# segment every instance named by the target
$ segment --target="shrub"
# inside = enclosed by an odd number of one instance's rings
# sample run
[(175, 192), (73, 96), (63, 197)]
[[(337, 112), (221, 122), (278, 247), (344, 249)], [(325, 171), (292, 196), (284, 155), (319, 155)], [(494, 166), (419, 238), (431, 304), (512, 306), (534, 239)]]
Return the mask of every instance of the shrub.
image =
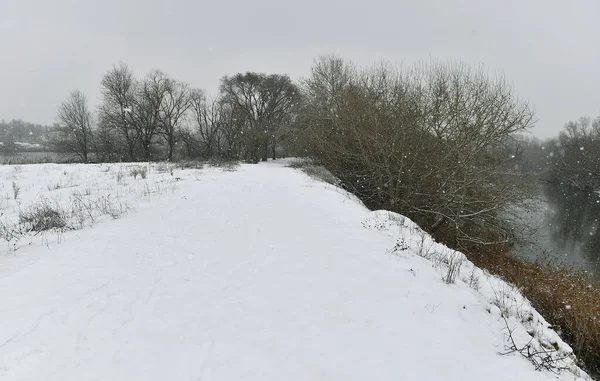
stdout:
[(196, 160), (183, 160), (176, 163), (178, 169), (202, 169), (204, 165), (204, 163), (200, 161)]
[(51, 230), (65, 230), (67, 227), (67, 221), (63, 213), (57, 208), (52, 208), (46, 200), (42, 200), (41, 202), (32, 206), (27, 211), (22, 211), (19, 215), (19, 223), (24, 226), (26, 231), (41, 232)]
[(304, 86), (305, 106), (298, 118), (298, 135), (308, 156), (323, 165), (369, 208), (389, 210), (403, 214), (415, 221), (427, 231), (454, 249), (485, 246), (499, 242), (507, 243), (515, 233), (506, 217), (508, 206), (517, 205), (529, 198), (529, 187), (515, 167), (516, 147), (510, 135), (529, 129), (533, 120), (533, 112), (526, 103), (519, 100), (504, 79), (490, 76), (480, 70), (471, 70), (463, 65), (434, 64), (403, 70), (381, 65), (357, 74), (351, 66), (336, 58), (327, 57), (316, 63)]
[(461, 268), (464, 262), (465, 258), (464, 254), (457, 252), (448, 254), (447, 260), (447, 268), (446, 273), (443, 277), (444, 282), (448, 284), (454, 284), (457, 278), (459, 277)]
[(147, 168), (145, 167), (136, 166), (132, 168), (131, 169), (130, 173), (133, 178), (136, 179), (139, 174), (144, 180), (147, 176)]
[(12, 183), (13, 195), (14, 200), (17, 200), (18, 197), (20, 192), (20, 188), (18, 184), (17, 183), (13, 181)]
[[(168, 162), (160, 162), (154, 167), (156, 172), (161, 173), (168, 173), (172, 176), (174, 175), (175, 165)], [(184, 168), (184, 166), (180, 164), (180, 168)]]
[(221, 169), (221, 170), (231, 172), (236, 171), (239, 165), (239, 161), (235, 160), (231, 160), (218, 157), (215, 157), (208, 160), (207, 164), (211, 167), (215, 167)]
[(287, 165), (292, 168), (299, 169), (305, 173), (309, 176), (315, 179), (323, 181), (330, 184), (338, 186), (342, 185), (339, 179), (323, 166), (315, 164), (310, 160), (297, 160)]
[(82, 228), (87, 223), (94, 223), (97, 217), (107, 215), (116, 220), (129, 210), (129, 206), (110, 196), (110, 194), (104, 195), (100, 195), (96, 197), (92, 197), (75, 192), (72, 194), (71, 199), (70, 215), (71, 225), (77, 228)]
[(120, 167), (115, 176), (116, 176), (116, 180), (118, 184), (121, 184), (123, 177), (124, 173), (123, 175), (122, 167), (121, 169)]

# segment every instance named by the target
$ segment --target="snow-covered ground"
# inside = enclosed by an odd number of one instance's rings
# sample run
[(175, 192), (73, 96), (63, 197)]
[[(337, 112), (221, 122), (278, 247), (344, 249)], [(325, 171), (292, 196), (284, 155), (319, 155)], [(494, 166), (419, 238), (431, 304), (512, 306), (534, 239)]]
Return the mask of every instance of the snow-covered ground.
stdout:
[[(38, 165), (0, 168), (0, 205), (5, 230), (18, 225), (19, 216), (40, 201), (62, 212), (69, 225), (59, 231), (20, 235), (2, 247), (0, 258), (0, 380), (238, 380), (571, 380), (588, 377), (574, 366), (569, 349), (519, 294), (509, 286), (463, 262), (455, 283), (447, 284), (448, 268), (464, 260), (463, 256), (435, 243), (407, 218), (386, 212), (370, 212), (342, 190), (315, 180), (279, 161), (256, 165), (241, 165), (235, 173), (212, 168), (183, 170), (147, 165), (147, 178), (131, 176), (132, 165)], [(536, 371), (534, 365), (518, 353), (504, 354), (510, 345), (507, 324), (518, 347), (525, 346), (566, 358), (557, 364), (571, 369), (556, 375), (548, 371)]]

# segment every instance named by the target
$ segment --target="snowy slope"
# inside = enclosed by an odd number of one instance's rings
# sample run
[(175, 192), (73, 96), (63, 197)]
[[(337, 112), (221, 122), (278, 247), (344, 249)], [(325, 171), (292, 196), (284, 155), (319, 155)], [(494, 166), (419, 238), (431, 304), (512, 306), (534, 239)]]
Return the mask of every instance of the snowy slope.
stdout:
[[(80, 173), (73, 182), (96, 182), (93, 189), (131, 189), (119, 195), (136, 208), (122, 218), (61, 235), (60, 242), (49, 233), (40, 244), (36, 241), (0, 256), (0, 380), (345, 380), (573, 380), (579, 378), (567, 370), (558, 375), (536, 371), (533, 365), (518, 354), (504, 355), (506, 339), (505, 321), (491, 299), (507, 286), (481, 272), (478, 292), (460, 280), (475, 271), (466, 263), (456, 284), (443, 283), (444, 260), (431, 255), (433, 262), (416, 255), (419, 250), (446, 256), (459, 254), (442, 250), (409, 221), (397, 215), (369, 211), (340, 190), (277, 163), (241, 166), (237, 172), (222, 172), (215, 169), (176, 171), (177, 186), (136, 202), (143, 194), (134, 190), (153, 189), (173, 175), (151, 172), (146, 180), (128, 178), (121, 188), (109, 181), (101, 182), (104, 167), (65, 166), (65, 171)], [(569, 350), (534, 311), (529, 326), (516, 317), (508, 319), (518, 339), (525, 340), (534, 325), (540, 340), (556, 341), (563, 352)], [(506, 312), (518, 317), (530, 311), (527, 302), (506, 292)], [(39, 183), (40, 166), (27, 166), (6, 182)]]

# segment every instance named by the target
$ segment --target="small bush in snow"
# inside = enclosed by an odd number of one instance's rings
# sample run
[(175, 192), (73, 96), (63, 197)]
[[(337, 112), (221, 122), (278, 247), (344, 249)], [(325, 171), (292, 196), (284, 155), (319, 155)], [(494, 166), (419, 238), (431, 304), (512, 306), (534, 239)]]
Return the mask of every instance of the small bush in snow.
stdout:
[(454, 284), (456, 280), (460, 274), (460, 270), (464, 262), (465, 258), (463, 254), (458, 252), (455, 252), (448, 255), (447, 262), (447, 267), (445, 276), (443, 277), (444, 281), (448, 284)]
[(18, 184), (17, 183), (13, 181), (12, 183), (13, 195), (14, 200), (17, 200), (18, 197), (20, 192), (20, 188)]
[(476, 291), (480, 291), (480, 279), (478, 275), (476, 275), (476, 269), (474, 266), (470, 274), (464, 281), (469, 287)]
[(437, 253), (436, 252), (432, 250), (432, 248), (435, 242), (430, 240), (426, 246), (426, 237), (425, 233), (421, 232), (420, 231), (420, 235), (419, 242), (417, 248), (417, 255), (431, 261), (435, 263), (434, 261), (434, 257)]
[(16, 244), (22, 237), (26, 235), (26, 233), (23, 228), (20, 224), (14, 224), (7, 222), (0, 222), (0, 238), (4, 240), (8, 243), (13, 251), (16, 245)]
[(181, 161), (177, 162), (177, 168), (182, 169), (203, 169), (204, 165), (203, 162), (199, 161), (195, 160), (197, 161)]
[(175, 165), (168, 162), (163, 162), (159, 163), (154, 167), (156, 172), (161, 173), (168, 173), (172, 176), (174, 175)]
[(392, 252), (404, 251), (409, 249), (410, 247), (406, 240), (402, 237), (401, 238), (397, 240), (395, 245), (393, 249), (392, 248)]
[(502, 316), (515, 316), (523, 320), (524, 312), (525, 311), (523, 302), (517, 297), (520, 293), (518, 289), (515, 286), (505, 283), (498, 289), (493, 289), (494, 296), (493, 303), (495, 305), (500, 309)]
[(116, 180), (118, 184), (121, 184), (122, 182), (123, 176), (123, 172), (121, 168), (120, 167), (116, 174)]
[(144, 180), (147, 176), (147, 168), (145, 167), (136, 166), (131, 169), (130, 173), (133, 178), (136, 179), (139, 174)]
[(75, 228), (81, 228), (87, 224), (93, 224), (99, 216), (109, 216), (113, 219), (117, 219), (127, 212), (129, 209), (128, 205), (123, 203), (118, 200), (113, 198), (110, 194), (106, 195), (101, 195), (94, 198), (93, 197), (85, 196), (76, 192), (71, 195), (71, 202), (70, 215), (71, 219), (70, 224)]
[(67, 228), (67, 221), (63, 213), (57, 208), (52, 207), (46, 200), (42, 200), (41, 202), (32, 206), (28, 210), (20, 212), (19, 219), (19, 223), (24, 226), (26, 231), (41, 232), (51, 230), (63, 230)]
[(298, 169), (300, 169), (309, 164), (312, 163), (312, 160), (308, 159), (295, 159), (288, 164), (288, 167)]
[(336, 177), (328, 170), (323, 166), (314, 164), (311, 160), (297, 160), (289, 164), (289, 167), (301, 170), (309, 176), (313, 178), (333, 185), (340, 186), (341, 184), (340, 180)]
[(61, 183), (57, 183), (53, 184), (49, 184), (47, 185), (47, 189), (50, 191), (61, 189), (62, 187)]
[(224, 159), (222, 158), (215, 157), (210, 159), (207, 164), (212, 167), (215, 167), (220, 169), (224, 171), (231, 172), (236, 171), (239, 165), (238, 161)]
[(535, 340), (534, 334), (528, 342), (521, 344), (517, 344), (514, 333), (515, 329), (510, 327), (508, 319), (503, 315), (507, 339), (507, 343), (505, 346), (506, 351), (500, 354), (505, 355), (514, 353), (518, 353), (524, 357), (532, 363), (537, 371), (546, 370), (559, 375), (562, 371), (569, 370), (563, 361), (570, 358), (570, 353), (562, 353), (557, 343), (546, 345)]

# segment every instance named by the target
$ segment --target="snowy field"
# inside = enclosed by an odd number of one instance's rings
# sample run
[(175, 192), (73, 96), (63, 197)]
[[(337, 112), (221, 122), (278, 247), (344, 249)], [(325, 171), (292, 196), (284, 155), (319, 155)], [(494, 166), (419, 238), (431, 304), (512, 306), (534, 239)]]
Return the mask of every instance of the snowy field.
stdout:
[[(387, 212), (370, 212), (342, 190), (313, 179), (280, 161), (256, 165), (241, 165), (235, 172), (211, 168), (181, 170), (166, 165), (130, 164), (98, 165), (41, 165), (0, 167), (1, 252), (0, 257), (0, 380), (187, 380), (191, 381), (252, 380), (573, 380), (589, 378), (575, 366), (570, 349), (516, 290), (472, 266), (462, 255), (435, 243), (407, 218)], [(40, 213), (59, 226), (45, 231), (35, 217)], [(558, 375), (548, 370), (535, 370), (549, 363), (564, 369)], [(533, 362), (510, 348), (539, 353)]]

